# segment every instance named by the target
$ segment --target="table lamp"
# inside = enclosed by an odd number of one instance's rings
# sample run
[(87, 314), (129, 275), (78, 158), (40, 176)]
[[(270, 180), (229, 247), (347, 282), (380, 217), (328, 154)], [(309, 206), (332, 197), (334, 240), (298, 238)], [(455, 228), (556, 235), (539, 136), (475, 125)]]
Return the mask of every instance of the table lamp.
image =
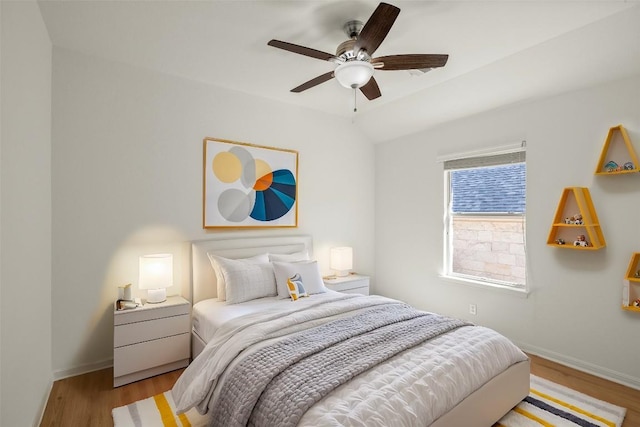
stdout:
[(353, 257), (353, 251), (351, 247), (336, 247), (330, 249), (330, 268), (335, 271), (335, 275), (339, 277), (347, 276), (349, 274), (349, 270), (352, 269)]
[(166, 288), (173, 285), (173, 258), (171, 254), (151, 254), (139, 257), (139, 289), (148, 289), (147, 303), (158, 303), (166, 301)]

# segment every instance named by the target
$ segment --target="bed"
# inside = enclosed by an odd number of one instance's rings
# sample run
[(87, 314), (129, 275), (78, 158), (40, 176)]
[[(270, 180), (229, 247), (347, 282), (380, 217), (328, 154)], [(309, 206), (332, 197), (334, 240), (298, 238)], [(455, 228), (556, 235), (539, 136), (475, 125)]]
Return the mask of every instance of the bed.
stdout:
[[(491, 426), (529, 393), (529, 360), (520, 350), (495, 331), (441, 316), (416, 310), (404, 303), (379, 296), (348, 295), (319, 289), (322, 285), (310, 280), (313, 261), (294, 259), (302, 253), (313, 259), (311, 236), (285, 236), (199, 241), (192, 244), (192, 300), (193, 304), (192, 361), (171, 391), (179, 413), (196, 406), (201, 413), (209, 412), (213, 425), (389, 425), (452, 427)], [(291, 299), (276, 295), (256, 298), (244, 294), (236, 305), (237, 293), (224, 295), (224, 286), (219, 290), (212, 262), (233, 263), (257, 257), (262, 269), (265, 254), (275, 254), (270, 264), (276, 273), (277, 291), (281, 281), (278, 277), (295, 269), (304, 272), (299, 288), (294, 285)], [(309, 297), (292, 300), (304, 287), (311, 292)], [(383, 340), (384, 345), (372, 344), (374, 339)], [(290, 351), (292, 344), (304, 348)], [(402, 321), (390, 320), (400, 316)]]

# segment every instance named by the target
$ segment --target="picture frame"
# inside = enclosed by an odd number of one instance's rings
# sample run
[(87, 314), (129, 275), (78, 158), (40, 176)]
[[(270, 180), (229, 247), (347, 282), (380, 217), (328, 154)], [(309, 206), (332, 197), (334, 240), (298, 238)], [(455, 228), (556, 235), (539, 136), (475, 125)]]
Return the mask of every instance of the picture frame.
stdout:
[(203, 229), (297, 227), (298, 217), (298, 151), (283, 149), (215, 138), (207, 137), (203, 140)]

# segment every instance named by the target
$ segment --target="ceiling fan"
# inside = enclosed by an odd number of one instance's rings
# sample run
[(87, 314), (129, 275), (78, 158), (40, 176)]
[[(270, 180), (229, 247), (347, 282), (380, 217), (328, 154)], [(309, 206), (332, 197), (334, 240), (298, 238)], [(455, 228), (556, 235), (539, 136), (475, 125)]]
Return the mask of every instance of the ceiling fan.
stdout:
[(354, 20), (348, 22), (344, 25), (344, 29), (349, 39), (338, 46), (335, 55), (310, 48), (274, 39), (268, 42), (268, 45), (295, 53), (339, 64), (335, 69), (312, 79), (292, 89), (291, 92), (299, 93), (325, 82), (335, 77), (341, 85), (347, 88), (358, 89), (370, 100), (380, 97), (381, 93), (377, 83), (373, 75), (375, 70), (387, 71), (435, 68), (445, 66), (449, 56), (445, 54), (407, 54), (371, 57), (389, 32), (400, 12), (398, 7), (385, 3), (380, 3), (366, 23)]

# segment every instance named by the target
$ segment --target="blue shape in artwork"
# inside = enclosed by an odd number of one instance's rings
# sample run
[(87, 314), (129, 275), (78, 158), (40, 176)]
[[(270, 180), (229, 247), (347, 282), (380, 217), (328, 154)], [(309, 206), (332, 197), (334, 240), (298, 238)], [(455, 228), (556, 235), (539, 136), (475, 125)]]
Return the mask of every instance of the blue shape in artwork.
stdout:
[(250, 215), (254, 219), (261, 221), (271, 221), (279, 218), (287, 214), (295, 203), (296, 189), (296, 185), (295, 178), (290, 170), (277, 170), (272, 173), (273, 179), (270, 187), (262, 191), (256, 191), (256, 198), (253, 210)]
[(296, 185), (295, 179), (291, 171), (284, 169), (280, 170), (278, 170), (273, 172), (273, 182), (275, 183), (286, 184), (294, 186)]
[(252, 211), (250, 215), (253, 219), (264, 221), (266, 217), (265, 205), (264, 196), (263, 192), (257, 191), (256, 193), (254, 206)]

